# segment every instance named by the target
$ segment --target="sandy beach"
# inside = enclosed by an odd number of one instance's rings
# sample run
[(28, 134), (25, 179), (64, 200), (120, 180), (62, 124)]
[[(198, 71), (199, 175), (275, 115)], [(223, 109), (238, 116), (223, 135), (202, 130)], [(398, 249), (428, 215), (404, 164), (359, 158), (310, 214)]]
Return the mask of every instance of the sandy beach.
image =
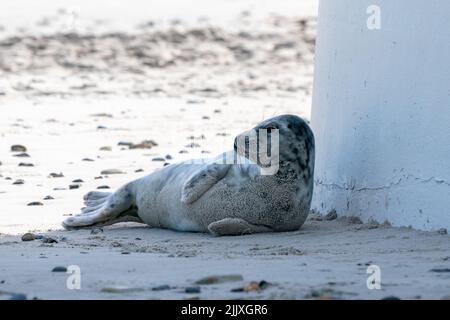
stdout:
[[(92, 190), (114, 190), (127, 182), (150, 173), (169, 163), (214, 155), (232, 149), (235, 135), (274, 115), (292, 113), (310, 119), (317, 3), (307, 0), (297, 14), (292, 14), (290, 0), (278, 11), (274, 8), (257, 9), (253, 0), (246, 3), (249, 10), (237, 10), (236, 3), (223, 1), (226, 19), (216, 20), (219, 10), (208, 17), (201, 12), (183, 19), (156, 14), (159, 18), (145, 20), (138, 16), (132, 25), (120, 20), (109, 24), (89, 15), (82, 16), (80, 31), (69, 29), (59, 32), (58, 16), (67, 16), (67, 10), (48, 9), (47, 19), (22, 29), (6, 28), (0, 34), (0, 193), (0, 299), (20, 298), (37, 299), (377, 299), (389, 297), (408, 299), (441, 299), (450, 296), (450, 239), (445, 230), (428, 233), (371, 221), (364, 223), (354, 218), (311, 215), (302, 229), (296, 232), (216, 238), (208, 234), (183, 233), (156, 229), (136, 224), (121, 224), (92, 230), (64, 231), (60, 224), (66, 217), (80, 212), (83, 195)], [(380, 290), (369, 290), (366, 284), (367, 267), (374, 264), (381, 268), (382, 286)], [(71, 290), (66, 284), (68, 266), (78, 266), (81, 271), (81, 290)], [(31, 241), (21, 241), (26, 232), (38, 237)]]

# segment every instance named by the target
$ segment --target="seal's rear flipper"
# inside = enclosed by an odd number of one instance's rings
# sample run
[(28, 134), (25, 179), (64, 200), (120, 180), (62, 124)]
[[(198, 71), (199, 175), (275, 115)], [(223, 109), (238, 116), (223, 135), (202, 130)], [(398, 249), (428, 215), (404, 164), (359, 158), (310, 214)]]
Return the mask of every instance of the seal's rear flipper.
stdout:
[(182, 191), (181, 201), (186, 204), (190, 204), (194, 202), (199, 199), (202, 195), (212, 187), (226, 175), (231, 166), (227, 164), (214, 163), (203, 166), (188, 179), (183, 186)]
[(208, 225), (208, 229), (213, 235), (220, 236), (233, 236), (249, 234), (256, 233), (268, 232), (272, 232), (273, 230), (267, 226), (255, 225), (248, 222), (242, 219), (238, 218), (226, 218), (221, 220), (214, 222)]
[(104, 225), (108, 225), (119, 222), (132, 221), (140, 220), (137, 215), (137, 210), (134, 206), (134, 198), (129, 189), (127, 184), (114, 193), (106, 193), (92, 192), (87, 194), (84, 199), (87, 206), (83, 209), (81, 214), (68, 218), (63, 223), (63, 227), (67, 229), (76, 229), (80, 228)]

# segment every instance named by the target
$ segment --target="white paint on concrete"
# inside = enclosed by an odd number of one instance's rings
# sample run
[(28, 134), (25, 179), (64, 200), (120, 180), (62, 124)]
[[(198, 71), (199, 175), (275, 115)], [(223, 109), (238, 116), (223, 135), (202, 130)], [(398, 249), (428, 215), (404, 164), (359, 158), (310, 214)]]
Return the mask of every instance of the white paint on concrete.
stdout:
[[(312, 112), (312, 125), (316, 135), (317, 153), (315, 193), (313, 208), (323, 213), (336, 208), (339, 215), (356, 215), (365, 220), (374, 219), (380, 221), (387, 220), (397, 226), (407, 226), (427, 230), (450, 227), (450, 18), (450, 0), (425, 0), (322, 0), (319, 7), (319, 20), (313, 105)], [(367, 29), (367, 8), (371, 5), (378, 5), (381, 10), (381, 28), (372, 30)]]

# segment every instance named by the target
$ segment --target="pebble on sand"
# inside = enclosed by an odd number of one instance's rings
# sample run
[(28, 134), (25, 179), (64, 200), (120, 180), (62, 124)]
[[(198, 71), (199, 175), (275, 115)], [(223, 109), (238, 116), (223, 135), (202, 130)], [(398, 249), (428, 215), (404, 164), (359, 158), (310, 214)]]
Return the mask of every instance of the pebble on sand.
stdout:
[(67, 272), (67, 268), (64, 266), (57, 266), (53, 268), (52, 271), (53, 272)]
[(27, 150), (27, 148), (25, 146), (21, 145), (12, 145), (11, 148), (11, 152), (26, 152)]
[(165, 160), (165, 158), (160, 157), (156, 157), (152, 159), (152, 161), (157, 162), (164, 162)]
[(19, 153), (14, 155), (14, 157), (24, 158), (28, 158), (31, 156), (27, 153), (23, 152), (24, 153)]
[(43, 206), (43, 203), (36, 201), (35, 202), (31, 202), (26, 205), (28, 206)]
[(121, 174), (125, 174), (126, 173), (118, 169), (108, 169), (101, 171), (101, 173), (99, 174), (104, 175)]
[(19, 163), (19, 165), (17, 166), (22, 167), (34, 167), (34, 164), (30, 163)]
[(23, 181), (25, 180), (19, 179), (15, 181), (14, 180), (13, 185), (22, 185), (26, 182)]
[(98, 186), (97, 189), (110, 189), (110, 187), (106, 185), (101, 185), (103, 186)]
[(103, 151), (112, 151), (112, 147), (108, 146), (103, 146), (105, 147), (102, 147), (98, 150)]
[(53, 200), (55, 199), (51, 196), (49, 195), (45, 197), (44, 196), (43, 200)]
[(59, 178), (64, 177), (63, 173), (51, 173), (50, 172), (49, 177), (54, 178)]
[(330, 221), (337, 219), (337, 213), (335, 209), (331, 210), (325, 217), (325, 220)]
[(202, 285), (208, 285), (221, 283), (230, 282), (242, 281), (243, 279), (242, 275), (236, 274), (232, 274), (230, 275), (215, 275), (202, 278), (196, 281), (195, 284)]
[(36, 235), (32, 233), (25, 233), (21, 238), (22, 241), (32, 241), (36, 239)]
[(72, 184), (70, 185), (69, 186), (70, 191), (71, 190), (75, 189), (79, 189), (80, 187), (80, 185), (78, 184)]
[(195, 293), (199, 293), (201, 292), (201, 288), (199, 287), (186, 287), (185, 289), (185, 293), (189, 293), (191, 294)]

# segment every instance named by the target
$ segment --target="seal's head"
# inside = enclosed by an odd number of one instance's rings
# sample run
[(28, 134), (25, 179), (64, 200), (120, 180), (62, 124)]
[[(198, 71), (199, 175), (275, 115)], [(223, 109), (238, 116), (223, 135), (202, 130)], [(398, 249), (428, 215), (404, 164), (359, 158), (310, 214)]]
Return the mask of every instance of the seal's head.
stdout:
[(306, 121), (299, 117), (294, 115), (283, 115), (265, 120), (252, 129), (241, 134), (236, 137), (234, 145), (234, 149), (239, 155), (244, 156), (263, 168), (277, 168), (271, 172), (278, 175), (285, 175), (301, 177), (309, 180), (313, 177), (314, 169), (314, 164), (315, 146), (313, 133)]

